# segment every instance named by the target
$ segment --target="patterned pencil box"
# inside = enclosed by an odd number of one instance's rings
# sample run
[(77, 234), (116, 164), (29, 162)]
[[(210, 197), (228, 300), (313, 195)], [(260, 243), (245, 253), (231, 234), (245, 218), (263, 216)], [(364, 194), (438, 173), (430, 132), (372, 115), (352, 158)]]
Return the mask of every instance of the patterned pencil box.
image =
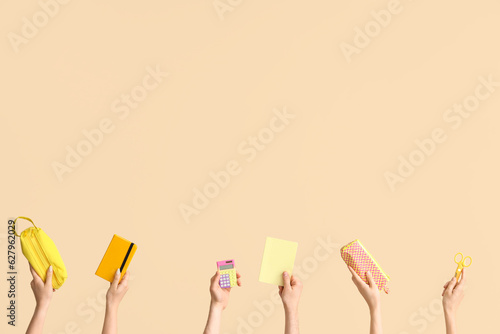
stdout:
[(379, 289), (385, 291), (385, 293), (389, 293), (389, 289), (387, 285), (390, 279), (389, 277), (382, 269), (376, 261), (364, 247), (359, 240), (356, 240), (341, 248), (341, 256), (347, 265), (353, 268), (353, 269), (360, 277), (364, 282), (368, 284), (366, 272), (370, 271)]

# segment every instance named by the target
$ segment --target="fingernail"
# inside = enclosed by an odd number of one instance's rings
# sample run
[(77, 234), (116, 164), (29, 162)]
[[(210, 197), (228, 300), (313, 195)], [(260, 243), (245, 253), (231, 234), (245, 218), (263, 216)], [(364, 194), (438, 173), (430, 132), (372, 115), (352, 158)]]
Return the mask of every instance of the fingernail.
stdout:
[(285, 271), (283, 274), (284, 277), (288, 277), (288, 273)]
[(49, 272), (52, 272), (53, 271), (53, 267), (51, 266), (49, 266), (48, 270), (49, 268)]
[(116, 272), (116, 275), (120, 275), (121, 271), (120, 273), (120, 268), (118, 268)]

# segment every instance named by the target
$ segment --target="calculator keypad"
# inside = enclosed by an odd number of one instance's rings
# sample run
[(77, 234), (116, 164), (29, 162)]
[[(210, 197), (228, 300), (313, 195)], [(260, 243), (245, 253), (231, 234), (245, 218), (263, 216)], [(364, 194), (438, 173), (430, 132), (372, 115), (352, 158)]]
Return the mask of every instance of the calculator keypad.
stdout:
[(224, 270), (219, 272), (221, 273), (219, 283), (221, 288), (228, 288), (233, 287), (237, 285), (236, 274), (235, 270)]

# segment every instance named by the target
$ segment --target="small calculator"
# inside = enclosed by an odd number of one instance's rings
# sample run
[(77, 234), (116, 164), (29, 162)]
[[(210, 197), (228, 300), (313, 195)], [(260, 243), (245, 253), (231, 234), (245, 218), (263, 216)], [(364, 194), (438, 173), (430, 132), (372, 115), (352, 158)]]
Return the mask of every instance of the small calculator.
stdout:
[(219, 284), (221, 288), (228, 288), (233, 287), (237, 285), (237, 281), (236, 272), (234, 265), (234, 260), (228, 260), (226, 261), (218, 261), (217, 264), (218, 271), (220, 272), (220, 277)]

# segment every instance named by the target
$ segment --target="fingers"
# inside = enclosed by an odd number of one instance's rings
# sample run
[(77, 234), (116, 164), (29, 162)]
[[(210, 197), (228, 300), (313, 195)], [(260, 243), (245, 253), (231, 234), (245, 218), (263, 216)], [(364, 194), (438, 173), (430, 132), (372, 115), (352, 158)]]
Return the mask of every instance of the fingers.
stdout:
[(445, 288), (445, 293), (452, 293), (452, 292), (456, 285), (456, 279), (454, 276), (450, 281), (446, 289)]
[(30, 263), (30, 271), (32, 275), (34, 281), (42, 281), (40, 277), (36, 272), (32, 266), (31, 265)]
[(115, 289), (117, 288), (120, 280), (121, 273), (119, 268), (118, 268), (115, 273), (113, 281), (111, 284), (111, 286)]
[(284, 271), (286, 272), (283, 272), (283, 277), (284, 287), (289, 288), (291, 287), (290, 282), (290, 277), (288, 273), (288, 272)]
[(242, 286), (241, 275), (238, 271), (236, 271), (237, 283), (237, 285), (241, 287)]
[(466, 280), (465, 268), (463, 268), (462, 271), (461, 279), (460, 280), (456, 286), (458, 288), (463, 288), (465, 284)]
[(371, 287), (377, 287), (376, 283), (370, 271), (369, 270), (366, 274), (366, 276), (368, 281), (368, 285)]
[(300, 286), (302, 284), (299, 278), (295, 276), (292, 275), (291, 280), (291, 286)]
[(359, 276), (354, 270), (352, 267), (348, 266), (348, 268), (352, 275), (352, 279), (356, 285), (361, 284), (359, 283), (364, 283)]
[(122, 279), (119, 283), (120, 287), (122, 285), (127, 286), (128, 284), (129, 275), (129, 271), (126, 271), (126, 272), (122, 278)]
[(211, 281), (211, 285), (210, 283), (211, 289), (217, 288), (219, 285), (220, 274), (219, 271), (215, 271), (217, 272), (212, 276)]
[(47, 270), (46, 276), (45, 285), (48, 286), (52, 287), (53, 268), (54, 267), (50, 266), (49, 267)]

